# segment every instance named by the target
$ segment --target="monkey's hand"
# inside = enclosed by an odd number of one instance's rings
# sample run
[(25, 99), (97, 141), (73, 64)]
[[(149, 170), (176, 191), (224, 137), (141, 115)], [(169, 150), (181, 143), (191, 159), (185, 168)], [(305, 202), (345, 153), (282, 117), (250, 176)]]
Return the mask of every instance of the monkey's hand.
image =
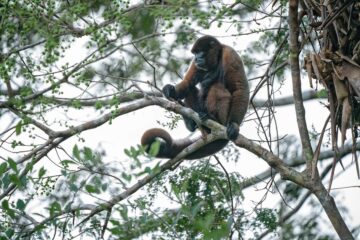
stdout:
[(230, 122), (227, 126), (227, 130), (226, 130), (228, 138), (231, 140), (235, 140), (238, 137), (239, 133), (239, 126), (238, 124), (234, 122)]
[(177, 94), (174, 86), (170, 84), (168, 84), (164, 86), (162, 90), (163, 93), (166, 98), (172, 100), (170, 99), (178, 100)]

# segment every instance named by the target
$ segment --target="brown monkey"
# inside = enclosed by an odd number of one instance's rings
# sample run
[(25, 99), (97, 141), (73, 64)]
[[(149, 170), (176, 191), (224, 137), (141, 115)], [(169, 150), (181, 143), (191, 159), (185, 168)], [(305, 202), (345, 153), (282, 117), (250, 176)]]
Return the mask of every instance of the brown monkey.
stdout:
[[(228, 138), (232, 140), (237, 138), (239, 130), (239, 126), (243, 119), (247, 110), (249, 102), (249, 88), (242, 61), (240, 57), (233, 48), (222, 44), (215, 38), (211, 36), (203, 36), (196, 41), (193, 46), (191, 51), (195, 57), (191, 64), (182, 81), (175, 86), (169, 84), (165, 86), (162, 91), (166, 98), (170, 99), (179, 100), (184, 99), (185, 106), (189, 107), (198, 113), (201, 119), (205, 120), (209, 118), (227, 126), (227, 132)], [(141, 141), (142, 145), (149, 147), (156, 139), (160, 139), (160, 147), (159, 152), (156, 157), (161, 158), (173, 158), (185, 148), (195, 141), (188, 138), (179, 140), (175, 140), (163, 129), (154, 128), (146, 131), (143, 135)], [(195, 159), (205, 157), (213, 154), (222, 149), (228, 143), (228, 139), (221, 139), (208, 144), (194, 152), (188, 155), (185, 159)], [(184, 116), (185, 125), (191, 131), (195, 131), (198, 126), (193, 120)], [(199, 84), (200, 90), (195, 86)], [(209, 129), (203, 128), (209, 132)]]

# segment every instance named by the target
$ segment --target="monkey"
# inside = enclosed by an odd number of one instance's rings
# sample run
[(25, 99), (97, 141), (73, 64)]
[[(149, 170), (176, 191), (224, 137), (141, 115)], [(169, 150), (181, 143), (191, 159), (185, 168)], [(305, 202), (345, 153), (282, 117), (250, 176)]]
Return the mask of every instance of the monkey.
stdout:
[[(243, 63), (240, 57), (232, 47), (222, 44), (214, 37), (206, 35), (196, 40), (191, 50), (194, 57), (182, 81), (175, 85), (168, 84), (164, 86), (162, 90), (163, 94), (167, 99), (178, 101), (184, 100), (184, 105), (192, 109), (199, 114), (200, 119), (203, 121), (210, 119), (214, 120), (226, 126), (226, 130), (228, 139), (220, 139), (206, 145), (185, 157), (185, 159), (196, 159), (206, 157), (214, 154), (226, 146), (229, 141), (237, 138), (239, 134), (239, 127), (245, 116), (249, 103), (249, 85), (245, 73)], [(162, 129), (156, 128), (146, 130), (141, 139), (141, 145), (146, 146), (144, 150), (149, 151), (150, 146), (155, 140), (160, 140), (160, 145), (156, 158), (173, 158), (183, 150), (195, 141), (188, 138), (174, 140), (169, 133)], [(198, 126), (193, 120), (183, 116), (186, 128), (193, 133), (197, 129), (204, 130), (206, 134), (211, 131), (204, 126)]]

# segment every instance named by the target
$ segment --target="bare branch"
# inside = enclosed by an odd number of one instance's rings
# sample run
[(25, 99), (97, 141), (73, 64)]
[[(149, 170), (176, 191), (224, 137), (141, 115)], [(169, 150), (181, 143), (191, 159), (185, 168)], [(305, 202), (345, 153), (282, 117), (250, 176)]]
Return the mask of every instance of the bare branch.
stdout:
[(289, 23), (290, 33), (289, 37), (290, 53), (290, 62), (291, 72), (293, 87), (293, 94), (297, 120), (299, 132), (302, 144), (303, 149), (303, 158), (309, 161), (307, 168), (311, 173), (311, 166), (310, 161), (313, 157), (313, 152), (310, 141), (309, 136), (308, 130), (305, 118), (305, 109), (303, 103), (302, 93), (301, 88), (301, 81), (299, 61), (299, 54), (300, 52), (299, 47), (299, 43), (298, 39), (299, 35), (298, 9), (298, 0), (290, 0), (289, 7)]
[[(272, 99), (270, 103), (269, 100), (266, 100), (254, 99), (252, 106), (256, 108), (263, 107), (270, 107), (277, 106), (277, 107), (281, 106), (285, 106), (294, 104), (294, 99), (292, 95), (291, 96), (287, 96), (279, 98), (273, 99)], [(321, 98), (316, 91), (310, 90), (302, 92), (303, 101), (307, 101)]]

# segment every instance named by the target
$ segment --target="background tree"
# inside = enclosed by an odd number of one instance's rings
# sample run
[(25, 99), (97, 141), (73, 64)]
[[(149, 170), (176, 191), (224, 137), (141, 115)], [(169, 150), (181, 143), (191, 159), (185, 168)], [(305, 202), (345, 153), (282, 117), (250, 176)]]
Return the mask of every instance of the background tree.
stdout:
[[(337, 161), (345, 168), (360, 175), (357, 162), (359, 111), (360, 45), (359, 22), (360, 4), (356, 1), (291, 0), (287, 1), (137, 1), (105, 0), (81, 1), (73, 0), (61, 1), (5, 0), (0, 3), (0, 121), (0, 176), (1, 198), (0, 239), (90, 238), (125, 239), (148, 237), (168, 239), (278, 238), (287, 239), (353, 239), (359, 235), (356, 226), (347, 224), (346, 211), (340, 211), (339, 198), (333, 198), (334, 191), (330, 191)], [(199, 121), (197, 114), (163, 98), (159, 89), (166, 81), (178, 82), (190, 61), (189, 49), (195, 38), (204, 34), (211, 34), (239, 51), (246, 65), (249, 80), (252, 87), (251, 106), (238, 139), (216, 156), (204, 160), (181, 162), (185, 152), (173, 159), (162, 162), (145, 153), (140, 145), (127, 145), (130, 138), (138, 139), (152, 112), (142, 117), (138, 112), (149, 106), (159, 106), (167, 111), (168, 120), (159, 123), (172, 129), (177, 127), (180, 113)], [(214, 138), (225, 137), (224, 127), (208, 120), (205, 124), (217, 133), (195, 143), (187, 150), (192, 151)], [(290, 114), (281, 114), (281, 110), (286, 104), (295, 109), (297, 129), (293, 136), (286, 131)], [(253, 177), (244, 176), (241, 170), (246, 170), (257, 161), (256, 155), (269, 166)], [(251, 205), (245, 203), (252, 193), (246, 189), (260, 187), (262, 195)], [(319, 115), (305, 117), (307, 99), (321, 111)], [(137, 123), (125, 122), (132, 112), (137, 112)], [(266, 203), (274, 195), (278, 196), (276, 206)], [(307, 85), (313, 86), (317, 91), (301, 91)], [(104, 136), (105, 129), (111, 129), (111, 134)], [(323, 210), (328, 218), (318, 217)], [(323, 231), (330, 223), (333, 230)], [(99, 142), (102, 137), (112, 144)], [(134, 131), (131, 137), (125, 131)]]

